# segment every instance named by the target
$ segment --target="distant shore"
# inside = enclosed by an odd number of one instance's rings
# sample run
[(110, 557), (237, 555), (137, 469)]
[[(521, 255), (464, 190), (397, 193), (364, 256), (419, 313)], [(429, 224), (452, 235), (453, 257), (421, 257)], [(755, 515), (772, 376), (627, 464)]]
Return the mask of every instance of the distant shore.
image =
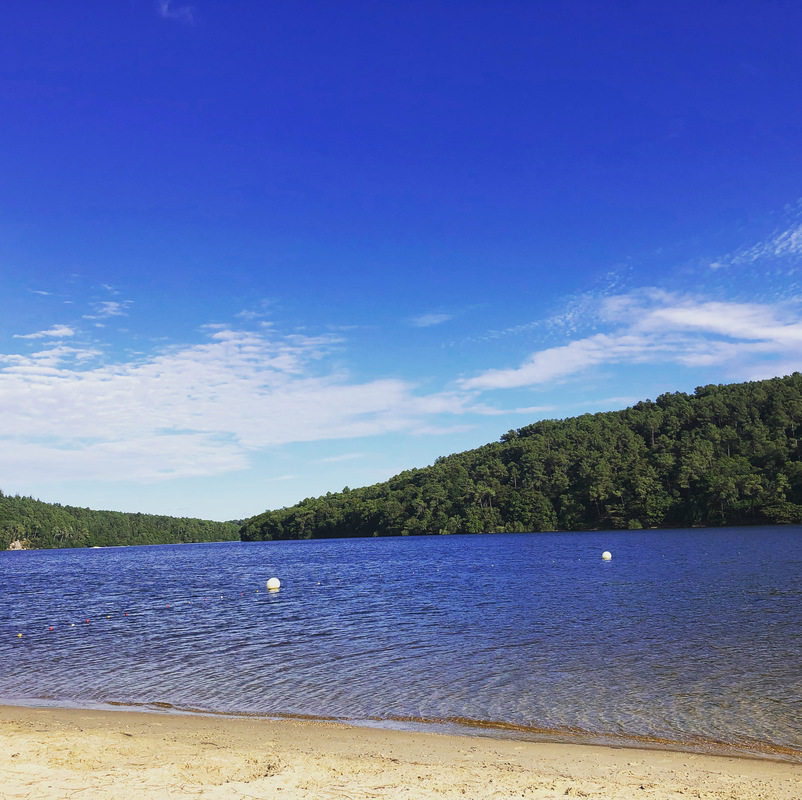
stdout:
[(99, 711), (2, 706), (0, 710), (0, 784), (4, 798), (119, 798), (123, 789), (126, 799), (203, 797), (209, 800), (236, 798), (437, 798), (552, 798), (570, 796), (625, 800), (640, 796), (654, 800), (676, 800), (694, 797), (703, 800), (797, 800), (802, 794), (802, 765), (759, 759), (734, 758), (665, 751), (547, 743), (351, 727), (335, 723), (161, 714), (125, 711)]

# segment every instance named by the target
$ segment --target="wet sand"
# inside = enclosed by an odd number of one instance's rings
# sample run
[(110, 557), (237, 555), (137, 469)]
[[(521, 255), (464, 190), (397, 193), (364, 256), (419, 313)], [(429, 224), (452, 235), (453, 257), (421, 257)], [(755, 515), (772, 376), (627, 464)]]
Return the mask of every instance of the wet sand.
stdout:
[(570, 744), (556, 744), (362, 728), (319, 722), (174, 715), (123, 711), (97, 711), (0, 707), (0, 797), (5, 799), (124, 798), (205, 798), (209, 800), (265, 798), (405, 798), (568, 798), (744, 800), (799, 800), (802, 796), (802, 765), (776, 761)]

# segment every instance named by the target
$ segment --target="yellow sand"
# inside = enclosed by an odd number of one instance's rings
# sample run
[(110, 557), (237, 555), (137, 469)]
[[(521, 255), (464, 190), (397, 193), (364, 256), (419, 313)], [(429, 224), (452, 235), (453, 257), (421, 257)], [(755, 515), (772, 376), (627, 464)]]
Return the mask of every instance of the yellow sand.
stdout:
[(576, 798), (645, 799), (798, 800), (802, 797), (802, 764), (657, 751), (542, 743), (369, 729), (322, 723), (136, 713), (0, 707), (0, 797), (36, 800), (63, 798), (134, 800), (140, 798), (271, 799), (326, 798)]

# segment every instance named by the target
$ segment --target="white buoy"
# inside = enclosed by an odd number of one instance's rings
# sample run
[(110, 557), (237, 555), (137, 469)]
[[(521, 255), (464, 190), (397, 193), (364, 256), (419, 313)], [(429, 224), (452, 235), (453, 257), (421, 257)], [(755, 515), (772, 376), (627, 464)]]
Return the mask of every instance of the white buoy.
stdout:
[(602, 554), (602, 558), (605, 560), (611, 560), (612, 558), (612, 554), (608, 551), (604, 551)]
[(266, 585), (268, 590), (275, 591), (279, 590), (281, 584), (278, 578), (273, 577), (268, 580)]

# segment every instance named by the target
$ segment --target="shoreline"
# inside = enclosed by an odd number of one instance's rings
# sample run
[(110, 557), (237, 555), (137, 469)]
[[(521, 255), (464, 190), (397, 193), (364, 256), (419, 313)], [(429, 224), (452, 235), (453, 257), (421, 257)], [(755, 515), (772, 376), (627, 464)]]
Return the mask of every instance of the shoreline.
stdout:
[(579, 729), (548, 729), (503, 722), (481, 721), (463, 718), (430, 719), (412, 716), (402, 716), (354, 718), (318, 716), (303, 714), (223, 711), (177, 706), (167, 702), (129, 703), (110, 701), (92, 706), (62, 705), (57, 701), (49, 702), (44, 700), (18, 703), (13, 701), (0, 701), (0, 709), (7, 708), (120, 713), (140, 713), (158, 716), (186, 716), (225, 720), (232, 719), (272, 722), (282, 721), (341, 725), (348, 728), (397, 731), (425, 735), (430, 734), (547, 744), (668, 752), (706, 756), (748, 759), (802, 765), (802, 747), (793, 747), (744, 738), (740, 743), (700, 738), (685, 741), (669, 739), (649, 735), (600, 733)]
[(136, 710), (95, 710), (42, 707), (0, 706), (0, 780), (5, 798), (61, 798), (79, 790), (81, 798), (117, 798), (123, 786), (127, 798), (197, 797), (216, 798), (388, 798), (527, 797), (542, 800), (570, 795), (621, 800), (636, 796), (668, 800), (691, 797), (707, 800), (797, 800), (802, 794), (802, 764), (757, 757), (710, 755), (682, 751), (552, 742), (356, 726), (339, 722), (165, 713)]

